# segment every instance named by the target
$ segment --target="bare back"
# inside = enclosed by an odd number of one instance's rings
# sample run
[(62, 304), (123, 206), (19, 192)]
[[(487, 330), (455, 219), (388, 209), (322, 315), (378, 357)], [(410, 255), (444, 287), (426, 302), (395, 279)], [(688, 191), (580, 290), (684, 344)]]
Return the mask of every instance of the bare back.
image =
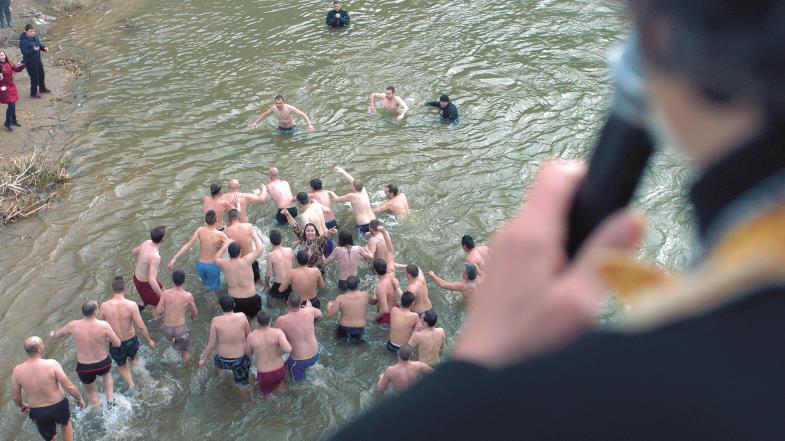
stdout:
[(430, 366), (434, 366), (438, 363), (441, 349), (444, 343), (445, 335), (443, 328), (430, 328), (426, 326), (423, 330), (415, 333), (411, 339), (411, 346), (417, 348), (419, 361), (426, 363)]
[(377, 311), (379, 315), (389, 313), (392, 307), (397, 306), (398, 294), (397, 281), (394, 277), (393, 273), (387, 273), (380, 277), (374, 291), (377, 299)]
[(486, 263), (490, 257), (490, 250), (487, 246), (481, 245), (482, 246), (477, 246), (468, 253), (466, 257), (466, 262), (474, 265), (481, 271), (483, 270)]
[(213, 263), (215, 260), (215, 255), (218, 249), (221, 247), (222, 241), (226, 239), (226, 235), (222, 232), (218, 231), (214, 228), (206, 227), (200, 227), (197, 231), (200, 244), (199, 261), (206, 263)]
[(233, 205), (228, 201), (220, 197), (216, 198), (205, 196), (203, 202), (203, 215), (212, 209), (216, 215), (216, 226), (220, 228), (220, 227), (224, 225), (224, 214), (228, 209), (233, 208)]
[(369, 248), (373, 249), (373, 258), (384, 260), (387, 264), (388, 272), (395, 272), (394, 258), (393, 253), (388, 248), (384, 237), (382, 233), (375, 233), (368, 240), (369, 244)]
[(363, 225), (367, 224), (376, 217), (372, 210), (367, 192), (364, 187), (361, 191), (351, 193), (351, 198), (350, 200), (355, 217), (356, 223), (358, 225)]
[(415, 299), (411, 309), (418, 314), (426, 311), (432, 308), (432, 304), (429, 298), (428, 287), (422, 275), (422, 271), (420, 271), (417, 278), (410, 282), (405, 290), (412, 292), (415, 296)]
[(77, 354), (77, 361), (84, 364), (96, 363), (107, 358), (107, 343), (109, 340), (109, 334), (115, 334), (111, 327), (106, 321), (95, 319), (82, 319), (70, 322), (67, 327), (74, 340)]
[(277, 246), (267, 255), (267, 263), (268, 271), (273, 273), (272, 274), (277, 283), (283, 283), (287, 281), (293, 266), (294, 254), (292, 249), (288, 247)]
[(394, 215), (399, 218), (403, 217), (410, 212), (410, 208), (405, 194), (401, 193), (391, 199), (390, 202), (389, 209), (392, 213)]
[(340, 317), (339, 324), (348, 327), (359, 327), (363, 328), (367, 326), (367, 320), (366, 318), (368, 306), (371, 299), (370, 294), (364, 291), (350, 291), (338, 296), (335, 301), (338, 305), (338, 309), (340, 313)]
[(311, 203), (307, 209), (300, 214), (300, 223), (304, 228), (308, 223), (312, 223), (315, 225), (320, 236), (325, 234), (326, 231), (325, 218), (322, 205), (318, 203)]
[(316, 355), (319, 346), (315, 334), (314, 320), (322, 315), (318, 309), (308, 306), (305, 307), (295, 310), (290, 309), (288, 313), (280, 317), (276, 320), (275, 327), (283, 331), (287, 339), (292, 346), (292, 351), (290, 357), (296, 360), (301, 360), (308, 359)]
[(384, 375), (386, 375), (392, 384), (397, 395), (410, 387), (418, 381), (422, 375), (430, 371), (430, 367), (419, 361), (400, 361), (395, 365), (391, 366), (386, 369)]
[(391, 315), (390, 320), (390, 335), (389, 339), (391, 343), (401, 346), (409, 341), (417, 323), (420, 320), (418, 314), (404, 308), (397, 307), (393, 307), (390, 312)]
[(309, 198), (319, 203), (323, 208), (324, 219), (326, 223), (335, 219), (335, 217), (331, 202), (332, 202), (328, 191), (324, 190), (320, 190), (313, 192), (309, 193)]
[(349, 247), (345, 246), (334, 248), (333, 254), (335, 254), (334, 260), (337, 262), (338, 266), (339, 280), (346, 280), (351, 276), (357, 276), (359, 263), (363, 259), (362, 248), (358, 246), (353, 246)]
[[(219, 259), (218, 262), (224, 273), (229, 295), (235, 298), (248, 298), (256, 295), (256, 290), (253, 271), (251, 265), (241, 257), (227, 259)], [(249, 259), (254, 256), (248, 256)]]
[(301, 267), (290, 270), (291, 287), (294, 292), (300, 295), (303, 300), (311, 300), (317, 297), (317, 292), (319, 284), (318, 282), (321, 277), (321, 273), (319, 269), (312, 267)]
[(270, 195), (275, 202), (278, 209), (281, 209), (294, 207), (293, 196), (288, 181), (277, 179), (270, 182), (267, 187)]
[(62, 368), (57, 361), (49, 359), (42, 359), (29, 359), (25, 362), (15, 367), (12, 372), (12, 380), (21, 386), (26, 395), (25, 402), (32, 407), (43, 407), (52, 405), (58, 403), (64, 399), (64, 394), (57, 378), (58, 372), (62, 372)]
[(163, 324), (170, 326), (180, 326), (186, 324), (185, 314), (187, 309), (192, 305), (195, 310), (194, 300), (192, 294), (178, 287), (174, 287), (163, 291), (160, 302), (163, 304)]
[(148, 239), (143, 242), (140, 246), (139, 252), (137, 256), (137, 262), (134, 270), (134, 274), (139, 281), (145, 282), (149, 282), (150, 265), (158, 265), (160, 262), (160, 256), (158, 248), (152, 241)]
[(247, 341), (255, 356), (257, 369), (258, 372), (269, 372), (279, 369), (284, 363), (281, 355), (285, 351), (281, 344), (282, 340), (286, 341), (286, 337), (282, 330), (269, 327), (263, 327), (254, 331), (248, 336)]
[(101, 315), (106, 322), (108, 322), (121, 341), (127, 341), (136, 335), (133, 323), (135, 313), (138, 314), (138, 305), (134, 302), (125, 298), (121, 299), (117, 299), (113, 298), (101, 304), (100, 309)]
[(253, 235), (254, 227), (251, 223), (238, 222), (224, 229), (224, 234), (229, 238), (240, 245), (241, 249), (240, 253), (240, 257), (245, 256), (253, 250)]
[(249, 330), (246, 316), (241, 313), (227, 313), (213, 318), (211, 326), (215, 329), (217, 340), (217, 347), (218, 353), (221, 357), (230, 358), (241, 358), (245, 353), (245, 347), (247, 332)]

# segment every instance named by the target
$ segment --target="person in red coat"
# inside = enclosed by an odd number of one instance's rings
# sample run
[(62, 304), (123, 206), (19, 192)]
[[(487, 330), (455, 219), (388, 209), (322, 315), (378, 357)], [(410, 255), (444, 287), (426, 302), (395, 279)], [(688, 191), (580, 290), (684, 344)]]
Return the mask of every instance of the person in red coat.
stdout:
[(0, 103), (7, 104), (6, 118), (4, 126), (9, 132), (13, 131), (12, 126), (22, 127), (17, 121), (16, 112), (16, 103), (18, 100), (18, 92), (13, 79), (13, 72), (19, 72), (25, 69), (25, 64), (16, 65), (10, 61), (4, 51), (0, 51)]

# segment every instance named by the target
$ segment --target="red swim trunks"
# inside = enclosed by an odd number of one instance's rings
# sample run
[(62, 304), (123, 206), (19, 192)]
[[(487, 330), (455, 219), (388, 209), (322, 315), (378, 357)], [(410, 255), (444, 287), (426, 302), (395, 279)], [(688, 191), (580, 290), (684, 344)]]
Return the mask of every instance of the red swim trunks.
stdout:
[(284, 380), (286, 373), (285, 366), (282, 365), (279, 369), (268, 372), (257, 372), (257, 380), (261, 393), (266, 396), (272, 394)]
[(381, 324), (390, 324), (390, 313), (386, 313), (376, 318), (376, 323)]
[[(152, 305), (156, 307), (160, 300), (160, 296), (155, 292), (149, 282), (145, 282), (141, 281), (133, 273), (133, 281), (137, 291), (141, 298), (144, 306)], [(156, 280), (159, 286), (163, 291), (164, 285), (159, 281), (161, 280)]]

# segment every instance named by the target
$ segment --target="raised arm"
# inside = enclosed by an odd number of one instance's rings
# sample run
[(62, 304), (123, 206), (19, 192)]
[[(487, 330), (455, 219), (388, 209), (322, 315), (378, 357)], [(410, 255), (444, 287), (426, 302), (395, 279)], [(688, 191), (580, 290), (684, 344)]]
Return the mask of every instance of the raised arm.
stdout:
[[(155, 342), (150, 338), (147, 327), (142, 319), (140, 314), (138, 308), (134, 306), (133, 311), (133, 321), (136, 326), (149, 346), (153, 349), (155, 349)], [(159, 304), (161, 303), (159, 300)]]
[(252, 232), (252, 237), (254, 242), (256, 246), (255, 250), (243, 257), (248, 264), (251, 264), (261, 256), (264, 251), (264, 245), (261, 239), (258, 234), (258, 231), (254, 228)]
[(343, 176), (348, 181), (351, 186), (355, 180), (346, 170), (339, 166), (335, 166), (334, 169), (335, 172)]
[(71, 330), (71, 326), (72, 322), (67, 323), (67, 324), (55, 331), (51, 331), (49, 334), (50, 338), (57, 338), (70, 334)]
[(339, 202), (350, 201), (352, 196), (351, 193), (342, 196), (338, 196), (338, 195), (331, 191), (327, 192), (330, 194), (332, 200)]
[(63, 370), (61, 366), (56, 360), (52, 362), (56, 364), (55, 375), (56, 379), (60, 384), (63, 389), (77, 401), (78, 407), (82, 410), (86, 409), (86, 405), (79, 391), (75, 386), (70, 380)]
[(224, 240), (221, 246), (216, 252), (214, 258), (216, 264), (220, 267), (225, 264), (225, 259), (223, 259), (224, 254), (225, 256), (226, 251), (232, 240)]
[(250, 193), (245, 193), (244, 198), (250, 203), (254, 203), (263, 204), (266, 200), (268, 196), (267, 187), (264, 183), (259, 185), (260, 193), (261, 194), (257, 195)]
[(217, 342), (217, 331), (214, 322), (211, 322), (210, 331), (208, 342), (203, 352), (200, 356), (198, 363), (199, 367), (203, 367), (206, 363), (206, 359), (211, 355), (215, 346)]
[(270, 116), (272, 113), (272, 108), (268, 108), (267, 110), (260, 114), (254, 122), (249, 125), (249, 129), (254, 129), (258, 127), (258, 123)]
[(429, 271), (428, 274), (433, 281), (441, 288), (452, 291), (462, 291), (463, 285), (461, 282), (449, 282), (441, 278), (432, 271)]
[(307, 124), (308, 129), (311, 133), (315, 130), (313, 125), (311, 121), (307, 115), (305, 113), (293, 106), (289, 106), (291, 111), (295, 114), (301, 117)]
[[(166, 266), (170, 269), (173, 269), (173, 266), (177, 258), (189, 250), (194, 244), (198, 238), (199, 229), (197, 229), (192, 236), (169, 261)], [(155, 283), (155, 281), (151, 281), (151, 285)]]

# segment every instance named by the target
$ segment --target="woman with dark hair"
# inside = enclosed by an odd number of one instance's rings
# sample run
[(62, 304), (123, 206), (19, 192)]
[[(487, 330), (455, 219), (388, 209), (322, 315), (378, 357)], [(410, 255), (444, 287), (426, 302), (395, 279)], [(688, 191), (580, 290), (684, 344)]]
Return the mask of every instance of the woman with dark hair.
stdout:
[(18, 100), (18, 92), (15, 84), (13, 80), (13, 72), (19, 72), (26, 68), (24, 64), (16, 65), (9, 60), (5, 51), (0, 51), (0, 83), (0, 103), (7, 104), (6, 118), (4, 125), (8, 132), (13, 132), (12, 125), (21, 127), (17, 120), (16, 113), (16, 103)]
[(284, 215), (291, 226), (294, 233), (299, 239), (295, 244), (294, 251), (295, 255), (301, 250), (306, 250), (309, 257), (307, 267), (317, 267), (324, 275), (325, 271), (325, 264), (323, 260), (324, 250), (330, 238), (334, 234), (334, 230), (327, 230), (324, 235), (320, 235), (316, 227), (313, 223), (308, 223), (303, 227), (299, 226), (287, 209), (279, 211)]
[(357, 276), (358, 272), (358, 266), (361, 259), (372, 260), (374, 256), (365, 248), (354, 245), (353, 234), (349, 231), (341, 229), (338, 234), (338, 239), (339, 245), (328, 258), (324, 260), (324, 264), (326, 265), (334, 261), (338, 261), (338, 268), (339, 274), (338, 287), (340, 291), (347, 291), (348, 287), (346, 281), (351, 276)]

